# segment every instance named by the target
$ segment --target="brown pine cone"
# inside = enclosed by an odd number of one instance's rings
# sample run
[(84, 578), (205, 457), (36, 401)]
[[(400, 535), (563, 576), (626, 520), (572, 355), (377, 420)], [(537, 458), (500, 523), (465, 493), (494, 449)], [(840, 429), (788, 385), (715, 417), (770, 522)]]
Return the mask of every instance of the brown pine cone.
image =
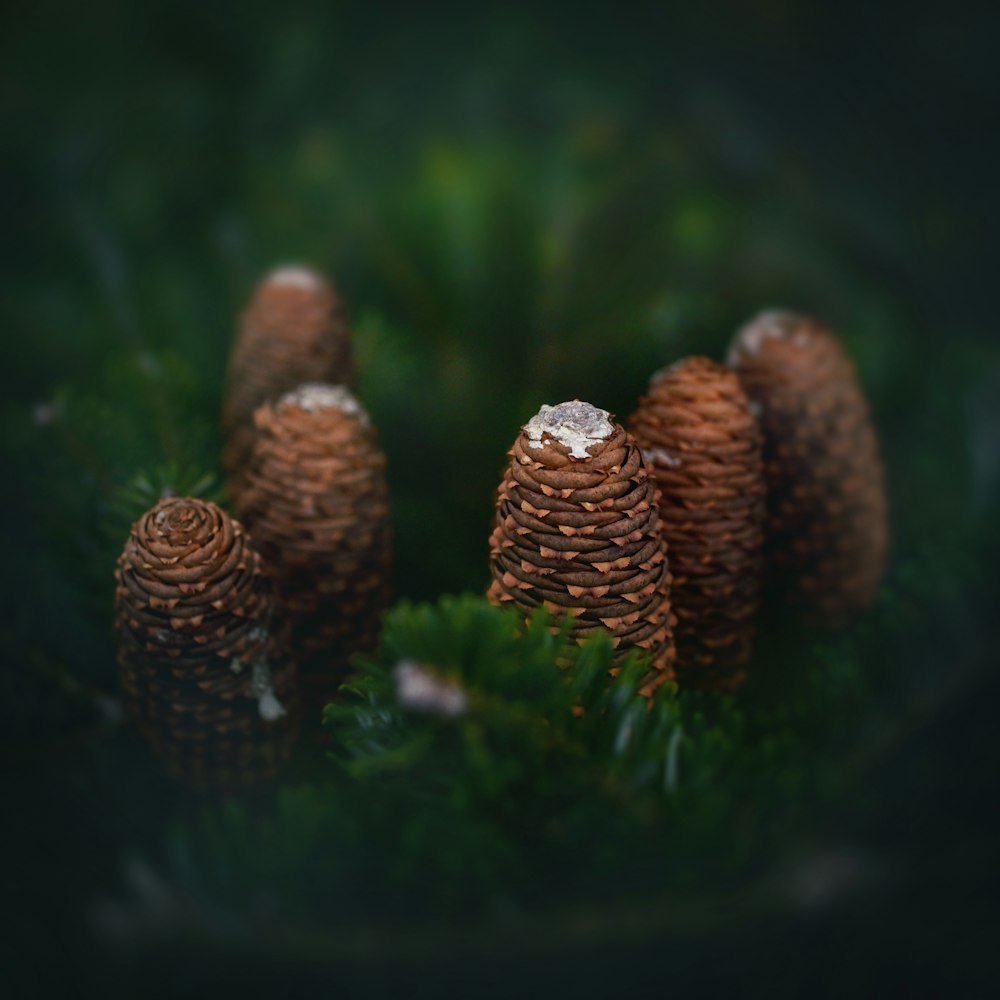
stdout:
[(853, 367), (835, 336), (814, 319), (779, 310), (763, 313), (737, 333), (730, 350), (728, 363), (738, 374), (750, 400), (759, 408), (764, 437), (764, 464), (767, 489), (766, 548), (776, 587), (809, 623), (826, 627), (841, 626), (873, 600), (884, 571), (888, 534), (883, 470), (876, 435)]
[(633, 439), (607, 412), (578, 400), (545, 407), (523, 427), (510, 452), (511, 460), (497, 495), (496, 526), (490, 538), (492, 583), (487, 594), (492, 603), (513, 605), (527, 615), (544, 605), (558, 618), (574, 613), (573, 636), (580, 641), (602, 627), (611, 632), (617, 666), (634, 648), (650, 653), (652, 669), (643, 690), (648, 694), (673, 675), (674, 646), (670, 605), (670, 578), (660, 525), (655, 484)]
[(352, 654), (375, 647), (381, 617), (390, 600), (391, 530), (384, 458), (365, 410), (345, 387), (311, 383), (283, 396), (276, 404), (264, 403), (255, 414), (256, 437), (243, 481), (233, 500), (248, 527), (275, 581), (277, 604), (289, 648), (299, 657), (300, 675), (307, 712), (318, 717), (323, 705), (334, 698)]
[(162, 500), (134, 523), (116, 568), (116, 625), (119, 632), (118, 660), (126, 704), (142, 733), (175, 777), (203, 790), (232, 791), (270, 779), (290, 755), (299, 727), (297, 677), (293, 662), (278, 655), (270, 630), (272, 603), (270, 583), (242, 526), (213, 503), (197, 499), (173, 498)]
[(763, 566), (764, 487), (760, 429), (737, 377), (706, 357), (685, 358), (656, 374), (629, 425), (661, 490), (660, 517), (673, 575), (671, 598), (676, 617), (677, 671), (682, 685), (733, 691), (743, 683), (759, 606)]
[(221, 422), (224, 441), (222, 461), (229, 480), (238, 478), (251, 450), (254, 434), (253, 413), (262, 402), (272, 400), (304, 383), (318, 381), (353, 384), (355, 375), (351, 339), (345, 307), (334, 286), (313, 270), (295, 265), (275, 269), (260, 283), (243, 315), (229, 354)]

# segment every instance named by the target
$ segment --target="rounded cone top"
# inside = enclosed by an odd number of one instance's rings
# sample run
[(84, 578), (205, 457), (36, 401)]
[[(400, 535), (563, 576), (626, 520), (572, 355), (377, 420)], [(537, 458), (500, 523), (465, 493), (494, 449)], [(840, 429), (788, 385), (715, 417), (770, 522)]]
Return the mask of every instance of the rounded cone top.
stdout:
[(812, 320), (807, 316), (783, 309), (770, 309), (763, 311), (739, 329), (733, 339), (727, 357), (727, 364), (735, 367), (744, 356), (757, 356), (767, 340), (788, 340), (812, 324)]
[(697, 378), (701, 377), (714, 378), (724, 371), (717, 363), (705, 356), (688, 356), (679, 359), (657, 370), (650, 376), (649, 383), (650, 390), (667, 381), (674, 381), (680, 378), (690, 377)]
[(222, 586), (229, 579), (234, 580), (240, 575), (235, 571), (233, 553), (243, 553), (246, 543), (241, 525), (212, 502), (196, 498), (173, 497), (161, 500), (134, 523), (121, 558), (122, 566), (133, 572), (152, 578), (160, 577), (171, 586), (208, 576), (214, 586)]
[(278, 402), (276, 409), (281, 412), (293, 407), (313, 413), (336, 409), (349, 416), (356, 416), (362, 424), (368, 425), (369, 421), (368, 415), (358, 400), (346, 386), (318, 382), (304, 384), (282, 396)]
[[(118, 563), (118, 603), (128, 627), (139, 633), (149, 632), (158, 644), (185, 646), (195, 641), (199, 652), (223, 654), (229, 644), (224, 634), (234, 627), (243, 634), (252, 619), (267, 620), (271, 598), (262, 589), (259, 560), (240, 524), (215, 504), (197, 498), (169, 498), (159, 502), (134, 523)], [(163, 622), (169, 623), (171, 632), (158, 631)]]
[(309, 291), (317, 291), (326, 287), (327, 283), (324, 277), (317, 271), (307, 266), (299, 264), (286, 264), (274, 268), (265, 278), (261, 285), (289, 287), (298, 288)]
[(155, 507), (147, 529), (147, 540), (165, 542), (174, 547), (184, 547), (195, 541), (202, 540), (213, 535), (218, 528), (219, 523), (225, 516), (210, 502), (189, 498), (166, 498)]
[(615, 431), (609, 412), (582, 401), (576, 399), (555, 405), (543, 405), (537, 414), (523, 428), (530, 447), (542, 447), (545, 434), (568, 449), (572, 458), (585, 459), (590, 457), (588, 449), (599, 442), (607, 440)]

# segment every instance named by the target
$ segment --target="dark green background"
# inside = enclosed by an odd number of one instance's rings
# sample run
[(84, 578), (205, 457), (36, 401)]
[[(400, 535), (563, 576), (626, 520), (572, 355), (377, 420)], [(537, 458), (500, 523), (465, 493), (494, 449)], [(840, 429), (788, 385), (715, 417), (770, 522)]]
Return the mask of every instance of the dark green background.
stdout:
[[(7, 867), (4, 913), (21, 931), (10, 954), (38, 992), (118, 983), (85, 927), (88, 903), (117, 880), (123, 852), (153, 842), (165, 817), (134, 792), (149, 787), (150, 766), (94, 706), (114, 685), (110, 566), (123, 535), (116, 504), (136, 473), (172, 466), (182, 484), (214, 470), (218, 400), (228, 337), (255, 278), (275, 262), (304, 258), (333, 273), (353, 311), (364, 374), (361, 389), (388, 451), (398, 543), (397, 593), (418, 598), (483, 587), (491, 492), (516, 427), (541, 404), (579, 395), (626, 417), (652, 369), (692, 350), (720, 356), (734, 327), (762, 305), (785, 304), (827, 316), (856, 358), (886, 449), (895, 542), (891, 581), (921, 575), (920, 635), (885, 646), (884, 659), (897, 663), (898, 722), (879, 765), (819, 823), (827, 844), (858, 844), (885, 862), (880, 893), (805, 912), (764, 916), (747, 902), (728, 920), (664, 920), (670, 932), (604, 953), (573, 951), (571, 931), (531, 957), (510, 956), (509, 989), (532, 995), (542, 978), (578, 992), (644, 983), (661, 992), (691, 984), (842, 992), (879, 983), (911, 995), (985, 991), (996, 964), (996, 680), (991, 667), (1000, 430), (1000, 353), (995, 330), (997, 17), (948, 6), (817, 5), (766, 0), (680, 12), (558, 4), (499, 8), (93, 3), (85, 11), (52, 2), (6, 9), (0, 19), (2, 206), (4, 648), (0, 737)], [(281, 982), (296, 973), (380, 988), (472, 972), (460, 955), (393, 967), (391, 954), (344, 972), (286, 967), (236, 970), (164, 961), (156, 981), (197, 991)]]

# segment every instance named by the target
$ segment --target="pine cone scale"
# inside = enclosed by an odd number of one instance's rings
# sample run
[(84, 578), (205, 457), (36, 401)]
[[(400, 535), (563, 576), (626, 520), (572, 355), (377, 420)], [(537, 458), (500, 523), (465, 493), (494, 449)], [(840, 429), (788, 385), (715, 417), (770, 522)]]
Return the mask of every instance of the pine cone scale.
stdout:
[(244, 474), (234, 482), (234, 503), (251, 530), (278, 585), (278, 608), (285, 623), (285, 641), (301, 655), (300, 672), (311, 714), (318, 716), (323, 704), (335, 697), (352, 653), (374, 646), (381, 615), (389, 600), (388, 578), (391, 562), (391, 532), (384, 460), (366, 414), (346, 388), (313, 383), (296, 389), (274, 403), (263, 403), (253, 416), (257, 433)]
[[(269, 584), (241, 528), (213, 504), (180, 498), (162, 501), (134, 524), (118, 563), (116, 596), (120, 670), (126, 703), (141, 732), (174, 775), (201, 788), (229, 790), (267, 780), (290, 754), (297, 731), (297, 709), (294, 665), (278, 658), (268, 628), (271, 611)], [(233, 670), (234, 656), (254, 663), (240, 676)], [(272, 699), (282, 696), (283, 702), (263, 703), (264, 688)], [(258, 679), (266, 676), (267, 684), (259, 690)]]
[(231, 483), (240, 477), (256, 437), (253, 416), (256, 409), (265, 401), (272, 400), (302, 384), (317, 381), (354, 384), (353, 353), (344, 304), (332, 284), (313, 271), (298, 267), (285, 267), (274, 270), (258, 286), (240, 322), (229, 356), (221, 421), (224, 439), (223, 464)]
[(748, 394), (760, 408), (765, 440), (765, 473), (768, 484), (767, 534), (774, 586), (811, 623), (828, 627), (842, 624), (872, 601), (883, 572), (888, 538), (882, 465), (876, 436), (853, 368), (835, 336), (813, 319), (789, 313), (764, 313), (736, 335), (729, 357)]
[[(646, 689), (651, 690), (670, 677), (673, 646), (670, 633), (669, 572), (663, 555), (655, 502), (655, 488), (645, 469), (640, 452), (621, 426), (612, 423), (605, 412), (578, 401), (542, 410), (524, 429), (510, 450), (510, 464), (497, 495), (496, 524), (490, 542), (493, 581), (487, 594), (495, 603), (513, 603), (526, 613), (543, 606), (557, 617), (574, 614), (573, 634), (581, 640), (598, 629), (611, 630), (616, 664), (634, 647), (652, 653), (653, 670)], [(538, 432), (539, 421), (551, 421), (554, 415), (569, 422)]]
[(688, 358), (656, 374), (630, 423), (661, 491), (660, 516), (672, 561), (678, 671), (681, 683), (732, 691), (742, 683), (752, 641), (752, 623), (759, 605), (763, 512), (763, 482), (759, 431), (737, 379), (706, 358)]

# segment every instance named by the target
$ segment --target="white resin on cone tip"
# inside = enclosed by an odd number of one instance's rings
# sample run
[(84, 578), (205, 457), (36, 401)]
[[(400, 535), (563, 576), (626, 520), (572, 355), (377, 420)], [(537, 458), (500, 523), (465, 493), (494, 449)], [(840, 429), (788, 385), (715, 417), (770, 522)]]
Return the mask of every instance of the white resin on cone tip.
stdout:
[(547, 435), (570, 450), (571, 458), (584, 459), (591, 457), (588, 448), (611, 437), (614, 431), (609, 412), (578, 399), (558, 404), (554, 406), (543, 404), (538, 413), (525, 424), (523, 429), (528, 438), (529, 447), (540, 448), (544, 446), (543, 437)]
[(325, 279), (316, 271), (304, 265), (294, 264), (286, 264), (274, 268), (266, 277), (263, 284), (298, 288), (310, 291), (317, 291), (326, 285)]
[(742, 357), (759, 355), (766, 340), (777, 339), (802, 338), (803, 317), (789, 310), (779, 309), (769, 309), (760, 313), (737, 331), (727, 355), (727, 365), (736, 366)]
[(307, 383), (283, 395), (278, 402), (277, 409), (280, 413), (291, 406), (310, 412), (321, 412), (332, 409), (337, 409), (347, 415), (357, 417), (362, 424), (366, 426), (370, 423), (368, 416), (362, 405), (346, 386), (326, 383)]

